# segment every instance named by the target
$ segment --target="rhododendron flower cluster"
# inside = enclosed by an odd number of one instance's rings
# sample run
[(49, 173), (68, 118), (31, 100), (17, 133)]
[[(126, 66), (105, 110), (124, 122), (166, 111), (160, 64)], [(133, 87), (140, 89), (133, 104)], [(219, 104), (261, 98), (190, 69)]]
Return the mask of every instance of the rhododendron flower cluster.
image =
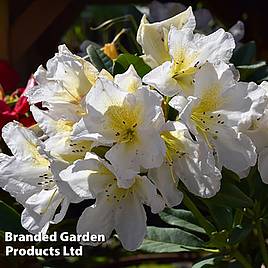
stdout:
[[(2, 136), (12, 152), (12, 157), (0, 153), (0, 186), (18, 200), (24, 207), (21, 220), (24, 227), (31, 233), (46, 232), (51, 224), (59, 223), (64, 217), (70, 203), (78, 203), (85, 199), (96, 200), (93, 205), (85, 209), (77, 224), (77, 233), (82, 234), (88, 232), (96, 234), (104, 233), (108, 240), (114, 229), (125, 249), (134, 250), (140, 246), (146, 234), (146, 216), (144, 205), (150, 206), (152, 213), (158, 213), (166, 207), (172, 207), (181, 203), (183, 195), (178, 186), (181, 181), (190, 192), (202, 198), (213, 197), (221, 188), (221, 172), (224, 167), (242, 176), (254, 165), (259, 157), (259, 170), (264, 182), (268, 183), (268, 170), (265, 162), (268, 157), (267, 144), (267, 82), (258, 85), (253, 82), (240, 82), (238, 72), (229, 61), (236, 44), (232, 35), (222, 29), (208, 35), (194, 33), (196, 22), (190, 6), (186, 11), (162, 22), (150, 23), (143, 17), (137, 33), (137, 40), (143, 51), (143, 60), (153, 69), (142, 78), (131, 64), (125, 73), (113, 75), (106, 70), (98, 70), (92, 63), (71, 53), (65, 45), (61, 45), (55, 56), (47, 62), (46, 68), (40, 66), (34, 75), (36, 85), (27, 89), (24, 94), (29, 100), (31, 112), (40, 130), (36, 132), (23, 126), (17, 122), (8, 123), (3, 129)], [(171, 107), (177, 111), (176, 119), (170, 120), (167, 112)], [(259, 135), (264, 137), (264, 143), (260, 143)]]

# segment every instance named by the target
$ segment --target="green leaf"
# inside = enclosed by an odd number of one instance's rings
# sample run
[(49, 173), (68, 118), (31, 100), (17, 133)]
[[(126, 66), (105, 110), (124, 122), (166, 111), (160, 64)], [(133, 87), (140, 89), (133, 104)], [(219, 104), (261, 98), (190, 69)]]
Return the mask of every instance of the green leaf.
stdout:
[(96, 146), (98, 147), (93, 147), (91, 151), (92, 152), (98, 155), (99, 157), (104, 158), (105, 158), (105, 155), (110, 148), (111, 147), (105, 146)]
[(204, 248), (204, 243), (201, 239), (194, 235), (179, 229), (173, 228), (165, 228), (151, 227), (147, 227), (147, 235), (139, 249), (149, 252), (155, 252), (159, 253), (168, 252), (177, 252), (202, 249)]
[(24, 233), (26, 232), (21, 225), (20, 215), (11, 207), (2, 201), (0, 201), (0, 216), (1, 214), (0, 229), (2, 231), (9, 231), (15, 233)]
[(206, 246), (211, 247), (219, 248), (223, 248), (228, 245), (228, 232), (225, 230), (221, 230), (223, 231), (217, 232), (212, 233), (210, 238), (209, 242), (207, 242)]
[(226, 180), (224, 181), (233, 182), (240, 182), (240, 177), (234, 172), (224, 167), (222, 169), (222, 177)]
[(214, 205), (215, 204), (211, 202), (207, 202), (210, 212), (215, 222), (218, 229), (221, 230), (226, 229), (228, 230), (232, 228), (233, 220), (233, 216), (232, 209), (231, 209), (227, 207), (222, 207)]
[(205, 234), (206, 233), (204, 229), (198, 225), (198, 224), (192, 212), (186, 210), (180, 209), (176, 209), (166, 208), (164, 211), (159, 214), (161, 219), (168, 224), (177, 226), (188, 231), (194, 231), (196, 232)]
[(252, 225), (250, 224), (246, 224), (248, 225), (236, 225), (233, 230), (231, 234), (230, 233), (230, 238), (229, 243), (233, 245), (238, 243), (245, 239), (246, 239), (247, 235), (248, 236), (252, 229)]
[(195, 263), (192, 267), (193, 268), (209, 268), (216, 267), (215, 264), (216, 264), (216, 260), (220, 259), (218, 258), (220, 257), (212, 257), (214, 258), (210, 258), (197, 262), (199, 263)]
[(218, 206), (225, 207), (237, 208), (241, 208), (248, 207), (248, 208), (253, 207), (253, 200), (249, 197), (243, 192), (235, 185), (230, 183), (223, 183), (223, 184), (220, 191), (217, 195), (209, 199), (203, 201), (206, 202), (210, 202)]
[(249, 42), (240, 46), (239, 48), (235, 50), (232, 57), (230, 61), (236, 66), (243, 65), (248, 65), (253, 63), (255, 59), (256, 55), (256, 45), (254, 41), (250, 41), (252, 42)]
[(268, 74), (268, 66), (267, 66), (265, 61), (262, 61), (255, 64), (237, 66), (237, 70), (238, 69), (240, 73), (240, 77), (241, 81), (247, 81), (245, 82), (253, 81), (257, 82), (263, 80)]
[(90, 44), (87, 48), (87, 52), (91, 63), (100, 71), (103, 69), (105, 69), (111, 73), (112, 71), (112, 67), (113, 63), (111, 59), (107, 56), (104, 53), (101, 49), (96, 46), (92, 44)]
[(127, 53), (126, 53), (118, 56), (118, 57), (114, 62), (113, 70), (113, 74), (119, 74), (125, 72), (129, 67), (132, 64), (140, 77), (142, 77), (146, 74), (151, 71), (151, 68), (144, 62), (142, 58), (138, 57), (138, 56)]

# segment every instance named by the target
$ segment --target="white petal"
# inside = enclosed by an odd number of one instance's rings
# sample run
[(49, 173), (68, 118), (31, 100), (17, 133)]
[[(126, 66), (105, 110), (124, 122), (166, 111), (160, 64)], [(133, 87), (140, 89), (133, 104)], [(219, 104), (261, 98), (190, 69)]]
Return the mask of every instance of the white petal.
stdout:
[(97, 142), (98, 144), (110, 146), (114, 143), (114, 132), (109, 128), (108, 130), (105, 125), (105, 121), (103, 115), (102, 115), (90, 106), (87, 116), (86, 114), (78, 123), (74, 125), (74, 129), (72, 134), (71, 137), (72, 140), (89, 140)]
[(84, 99), (83, 99), (80, 104), (82, 105), (77, 105), (77, 103), (73, 103), (57, 102), (56, 103), (48, 102), (43, 101), (42, 105), (49, 110), (50, 114), (56, 119), (59, 119), (73, 122), (77, 122), (81, 119), (81, 115), (85, 113), (86, 108), (84, 103)]
[(45, 163), (46, 162), (41, 159), (43, 159), (40, 154), (37, 147), (41, 147), (42, 145), (32, 131), (22, 126), (20, 123), (16, 122), (10, 122), (3, 127), (2, 132), (2, 136), (6, 143), (10, 149), (14, 156), (21, 160), (36, 160), (36, 162), (41, 162)]
[(103, 192), (105, 187), (108, 182), (114, 179), (114, 175), (109, 168), (109, 164), (102, 160), (94, 154), (88, 153), (85, 160), (81, 160), (75, 161), (73, 165), (69, 166), (68, 168), (60, 172), (59, 175), (62, 180), (69, 184), (73, 191), (81, 197), (84, 198), (95, 198), (98, 193)]
[(34, 75), (35, 79), (39, 84), (33, 87), (28, 89), (24, 94), (28, 99), (29, 103), (32, 104), (38, 103), (43, 101), (47, 101), (51, 102), (55, 101), (54, 95), (55, 96), (57, 92), (62, 92), (62, 90), (59, 84), (58, 84), (54, 81), (47, 81), (46, 76), (46, 70), (41, 66), (40, 65)]
[(64, 133), (59, 133), (49, 138), (45, 141), (45, 145), (46, 149), (50, 152), (50, 155), (54, 157), (71, 163), (76, 160), (81, 159), (83, 159), (87, 151), (90, 151), (92, 142), (84, 140), (74, 141), (71, 140), (71, 133), (66, 132)]
[[(114, 215), (115, 211), (114, 211), (113, 207), (110, 206), (109, 203), (105, 202), (105, 199), (101, 199), (94, 205), (88, 208), (86, 208), (81, 216), (78, 221), (77, 228), (77, 233), (80, 234), (86, 234), (88, 231), (90, 234), (94, 234), (96, 235), (100, 234), (104, 234), (107, 240), (108, 240), (114, 228)], [(92, 246), (96, 246), (99, 244), (91, 242), (84, 242), (86, 241), (82, 242), (85, 244), (89, 244)]]
[(127, 92), (132, 93), (136, 92), (138, 88), (142, 86), (141, 78), (138, 75), (133, 65), (130, 65), (127, 71), (122, 74), (119, 74), (115, 75), (114, 80), (115, 83), (123, 90)]
[(141, 244), (145, 236), (146, 232), (146, 216), (145, 211), (141, 202), (137, 198), (134, 194), (133, 195), (129, 195), (121, 205), (121, 207), (116, 210), (115, 219), (115, 229), (124, 248), (131, 251), (137, 249)]
[(56, 224), (62, 221), (64, 218), (66, 214), (69, 207), (70, 202), (69, 201), (67, 198), (64, 198), (60, 205), (61, 206), (60, 209), (59, 213), (56, 214), (51, 222), (52, 224)]
[(21, 223), (23, 227), (31, 233), (36, 234), (40, 232), (46, 234), (49, 227), (50, 222), (48, 220), (44, 225), (40, 225), (39, 223), (41, 220), (41, 216), (33, 211), (32, 211), (29, 209), (24, 209), (21, 215)]
[(180, 96), (178, 95), (174, 97), (169, 101), (169, 105), (175, 109), (180, 113), (181, 113), (183, 109), (184, 109), (188, 102), (187, 98), (183, 97), (185, 96)]
[(240, 132), (238, 132), (231, 128), (225, 127), (226, 128), (221, 128), (218, 134), (218, 138), (213, 141), (216, 148), (217, 155), (219, 162), (219, 167), (224, 166), (229, 169), (235, 172), (239, 172), (243, 171), (249, 167), (255, 165), (257, 158), (256, 152), (255, 151), (255, 147), (249, 137), (248, 137)]
[(134, 176), (136, 176), (140, 169), (139, 167), (140, 163), (138, 159), (138, 157), (136, 153), (137, 148), (135, 145), (131, 145), (123, 143), (121, 144), (117, 144), (112, 147), (105, 155), (105, 156), (111, 163), (114, 169), (114, 171), (118, 180), (118, 186), (124, 188), (128, 188), (132, 185)]
[(43, 67), (39, 67), (37, 71), (34, 75), (38, 85), (28, 90), (25, 94), (29, 99), (30, 103), (35, 103), (43, 101), (46, 101), (50, 103), (76, 103), (79, 107), (79, 103), (89, 90), (96, 80), (98, 73), (97, 69), (87, 61), (71, 53), (64, 44), (63, 46), (59, 46), (59, 52), (51, 59), (47, 63), (47, 72)]
[(199, 48), (200, 52), (200, 54), (199, 59), (203, 62), (207, 60), (212, 63), (216, 62), (221, 60), (226, 62), (229, 61), (232, 56), (233, 49), (235, 48), (235, 42), (233, 37), (231, 33), (226, 32), (222, 29), (220, 29), (215, 32), (207, 36), (203, 35), (195, 35), (195, 42)]
[(268, 148), (264, 148), (260, 153), (258, 159), (258, 169), (259, 171), (263, 182), (267, 184), (268, 182), (268, 164), (267, 166), (268, 160)]
[(236, 42), (238, 42), (244, 37), (245, 33), (245, 27), (243, 22), (239, 20), (239, 21), (230, 28), (229, 31), (233, 36)]
[(59, 53), (55, 55), (55, 57), (51, 59), (47, 62), (47, 79), (52, 80), (60, 81), (65, 89), (69, 91), (65, 93), (71, 95), (75, 97), (81, 97), (85, 95), (88, 91), (94, 82), (98, 74), (97, 69), (91, 64), (87, 61), (71, 53), (65, 45), (61, 45), (59, 48)]
[(193, 41), (194, 35), (192, 30), (190, 29), (185, 29), (181, 30), (176, 27), (172, 26), (169, 33), (168, 38), (169, 53), (174, 60), (177, 60), (181, 55), (181, 53), (186, 53), (185, 58), (183, 57), (184, 61), (185, 60), (194, 66), (194, 65), (196, 61), (196, 56), (194, 55), (194, 51), (198, 50), (197, 49), (194, 42)]
[(138, 160), (141, 166), (142, 166), (147, 169), (152, 168), (158, 167), (163, 163), (165, 152), (166, 152), (164, 143), (159, 134), (160, 133), (149, 131), (143, 130), (140, 135), (143, 137), (140, 144), (139, 145), (136, 152)]
[[(174, 160), (174, 169), (176, 174), (183, 182), (186, 186), (189, 191), (203, 198), (209, 198), (213, 196), (220, 190), (220, 186), (221, 174), (219, 170), (215, 167), (215, 163), (213, 159), (212, 154), (209, 154), (208, 150), (205, 145), (201, 146), (195, 146), (194, 147), (192, 143), (193, 149), (198, 151), (194, 152), (189, 150), (182, 158)], [(197, 159), (196, 153), (200, 156)]]
[(171, 172), (172, 172), (172, 167), (170, 167), (165, 161), (160, 168), (150, 169), (148, 173), (148, 177), (153, 181), (157, 188), (160, 192), (164, 200), (168, 207), (172, 207), (180, 204), (183, 198), (183, 194), (177, 188), (177, 177), (175, 182), (174, 179)]
[(54, 179), (55, 180), (58, 187), (58, 191), (65, 197), (65, 201), (67, 200), (73, 203), (77, 203), (82, 201), (82, 197), (81, 199), (71, 188), (68, 183), (62, 180), (59, 173), (68, 167), (68, 163), (61, 161), (57, 160), (53, 160), (50, 165), (51, 165), (51, 169)]
[(53, 219), (55, 213), (63, 198), (57, 191), (51, 190), (49, 191), (42, 191), (39, 193), (34, 195), (27, 200), (26, 204), (26, 208), (22, 214), (22, 226), (32, 233), (44, 232), (45, 233)]
[(140, 199), (145, 204), (151, 207), (152, 214), (153, 213), (158, 213), (164, 209), (165, 205), (162, 198), (157, 193), (155, 185), (145, 176), (137, 176), (135, 182), (135, 187), (137, 187), (136, 192), (137, 190), (136, 194)]
[(140, 105), (142, 108), (143, 116), (142, 120), (142, 124), (141, 124), (143, 128), (149, 128), (153, 127), (156, 130), (160, 130), (162, 127), (165, 121), (163, 111), (161, 107), (162, 99), (161, 95), (157, 93), (157, 92), (143, 87), (137, 92), (135, 96), (136, 98), (136, 105)]
[(215, 68), (212, 64), (208, 63), (204, 65), (203, 65), (200, 70), (196, 73), (195, 80), (195, 85), (194, 96), (197, 97), (202, 98), (203, 95), (214, 86), (218, 87), (219, 93), (223, 90), (219, 82), (218, 75)]
[(161, 65), (155, 68), (143, 77), (142, 81), (146, 84), (150, 85), (157, 89), (160, 93), (166, 96), (173, 96), (179, 92), (181, 88), (180, 87), (175, 79), (171, 78), (170, 74), (172, 66), (172, 62), (166, 61), (168, 62), (165, 62)]
[(31, 209), (37, 213), (41, 215), (45, 214), (52, 209), (56, 210), (62, 199), (61, 195), (59, 195), (57, 188), (52, 188), (54, 189), (46, 190), (42, 190), (39, 192), (34, 194), (26, 200), (25, 207)]
[(48, 167), (34, 167), (32, 162), (28, 161), (22, 162), (14, 157), (11, 157), (0, 153), (0, 185), (4, 190), (9, 192), (11, 195), (17, 199), (17, 201), (23, 204), (31, 195), (41, 190), (38, 184), (39, 180), (39, 176), (43, 175), (44, 173), (48, 173)]
[(95, 109), (98, 113), (104, 114), (110, 106), (114, 105), (115, 106), (121, 106), (123, 103), (125, 98), (128, 93), (120, 89), (116, 84), (111, 81), (104, 78), (98, 78), (95, 85), (92, 88), (88, 94), (86, 98), (86, 102), (88, 106), (90, 106)]
[(165, 39), (167, 39), (167, 36), (170, 26), (173, 25), (178, 28), (191, 29), (192, 31), (195, 27), (195, 19), (193, 15), (191, 7), (190, 6), (187, 10), (181, 13), (176, 16), (171, 18), (164, 21), (151, 24), (147, 21), (145, 16), (143, 16), (140, 26), (137, 33), (137, 39), (138, 43), (142, 46), (144, 54), (145, 54), (144, 61), (148, 64), (153, 68), (157, 66), (170, 59), (167, 49), (167, 45)]
[(44, 133), (50, 136), (57, 134), (58, 131), (62, 131), (62, 129), (58, 128), (56, 119), (51, 116), (47, 111), (43, 111), (36, 107), (37, 106), (32, 105), (30, 108), (31, 111), (35, 120), (38, 124), (40, 128), (44, 131)]

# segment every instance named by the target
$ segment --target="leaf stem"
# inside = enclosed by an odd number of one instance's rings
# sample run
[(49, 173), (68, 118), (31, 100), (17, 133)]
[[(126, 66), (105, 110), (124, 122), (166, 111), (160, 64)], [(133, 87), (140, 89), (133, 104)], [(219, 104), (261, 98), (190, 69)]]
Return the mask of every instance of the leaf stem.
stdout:
[(202, 214), (197, 207), (192, 201), (189, 197), (185, 192), (183, 192), (184, 196), (183, 201), (184, 205), (191, 211), (196, 218), (199, 223), (205, 230), (209, 235), (212, 233), (216, 231), (216, 229)]
[(261, 225), (260, 219), (257, 219), (256, 224), (257, 234), (259, 242), (259, 244), (261, 252), (265, 266), (266, 267), (268, 267), (268, 255), (266, 246), (263, 233)]
[(251, 264), (248, 261), (238, 250), (234, 250), (234, 253), (233, 251), (232, 256), (236, 258), (236, 260), (242, 264), (244, 268), (253, 268)]
[(129, 51), (122, 45), (120, 41), (116, 41), (118, 42), (116, 43), (119, 49), (122, 53), (128, 53), (129, 55)]
[(238, 208), (235, 212), (233, 223), (233, 227), (237, 226), (235, 225), (240, 225), (242, 222), (243, 216), (243, 212), (239, 209)]

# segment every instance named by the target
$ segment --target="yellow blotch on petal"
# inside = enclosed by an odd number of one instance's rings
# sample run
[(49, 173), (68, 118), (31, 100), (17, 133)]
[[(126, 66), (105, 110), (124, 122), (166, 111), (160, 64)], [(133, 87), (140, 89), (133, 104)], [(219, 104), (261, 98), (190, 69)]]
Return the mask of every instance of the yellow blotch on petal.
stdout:
[(73, 129), (73, 125), (75, 124), (71, 121), (63, 120), (58, 120), (57, 123), (57, 127), (56, 125), (57, 131), (58, 132), (71, 132)]
[(138, 106), (132, 107), (128, 105), (117, 106), (113, 105), (115, 106), (110, 106), (108, 110), (106, 111), (107, 121), (108, 127), (114, 131), (116, 139), (118, 143), (131, 143), (136, 142), (138, 141), (137, 128), (141, 121), (140, 117), (142, 109)]
[(216, 110), (219, 110), (222, 105), (225, 101), (221, 95), (220, 94), (220, 90), (218, 85), (212, 85), (211, 88), (208, 89), (204, 91), (203, 95), (201, 96), (201, 100), (198, 105), (192, 110), (193, 114), (197, 114), (205, 112), (212, 112)]
[(165, 143), (166, 147), (166, 156), (167, 160), (171, 163), (173, 160), (175, 156), (181, 157), (182, 156), (185, 154), (185, 147), (183, 143), (183, 142), (185, 139), (184, 135), (183, 133), (179, 133), (175, 131), (169, 131), (171, 132), (166, 131), (161, 134), (161, 136)]
[(34, 163), (34, 165), (39, 166), (49, 166), (49, 161), (40, 154), (38, 150), (37, 146), (29, 142), (27, 148), (29, 151), (31, 155), (31, 157)]

